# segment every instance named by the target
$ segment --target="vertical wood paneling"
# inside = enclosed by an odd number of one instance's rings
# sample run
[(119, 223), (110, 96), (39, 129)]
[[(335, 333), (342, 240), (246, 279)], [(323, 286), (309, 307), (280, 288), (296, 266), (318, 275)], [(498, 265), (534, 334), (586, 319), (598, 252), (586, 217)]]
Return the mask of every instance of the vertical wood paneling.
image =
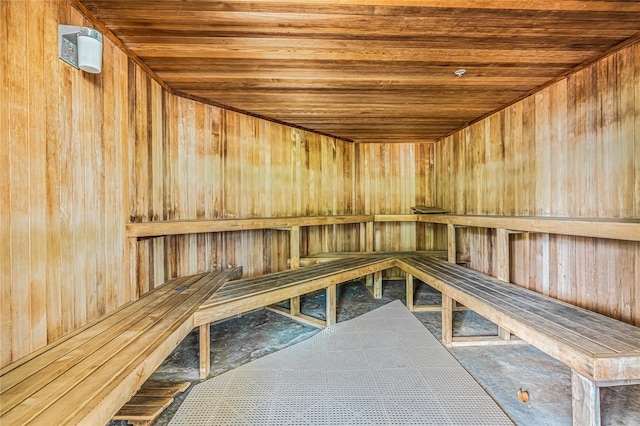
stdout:
[(9, 148), (8, 168), (10, 229), (6, 239), (10, 241), (9, 256), (11, 263), (9, 279), (11, 307), (11, 316), (10, 323), (15, 324), (11, 334), (11, 346), (3, 344), (3, 351), (8, 349), (13, 359), (29, 354), (30, 319), (22, 316), (30, 316), (29, 301), (31, 290), (29, 283), (29, 213), (28, 206), (29, 198), (24, 196), (28, 191), (28, 141), (27, 136), (28, 120), (26, 103), (24, 101), (28, 95), (26, 48), (17, 37), (10, 35), (27, 26), (28, 3), (7, 4), (7, 14), (4, 20), (8, 39), (7, 50), (11, 52), (18, 50), (10, 59), (5, 68), (7, 75), (6, 79), (10, 88), (8, 109), (9, 123), (6, 140)]
[[(9, 166), (10, 156), (9, 143), (0, 143), (0, 235), (4, 238), (0, 238), (0, 275), (8, 279), (11, 277), (11, 260), (10, 256), (11, 248), (10, 239), (6, 238), (11, 231), (10, 188), (10, 170)], [(3, 325), (0, 329), (0, 338), (5, 349), (0, 352), (0, 365), (5, 365), (12, 360), (12, 342), (13, 328), (7, 325), (12, 324), (11, 285), (5, 284), (0, 286), (0, 321)], [(8, 25), (3, 25), (0, 29), (0, 81), (8, 81), (8, 69), (9, 65), (8, 52)], [(3, 140), (7, 140), (10, 126), (9, 108), (3, 104), (0, 108), (0, 134)], [(0, 98), (9, 100), (9, 84), (0, 84)], [(8, 4), (0, 1), (0, 16), (8, 19)]]
[[(160, 165), (156, 159), (150, 167), (155, 171), (160, 167), (164, 176), (158, 190), (159, 179), (155, 179), (149, 194), (160, 192), (164, 200), (164, 217), (175, 219), (254, 217), (353, 213), (354, 188), (353, 177), (353, 145), (343, 142), (187, 100), (166, 95), (164, 156)], [(165, 269), (165, 278), (193, 273), (230, 264), (243, 266), (246, 274), (250, 275), (284, 269), (289, 251), (287, 239), (282, 231), (229, 232), (223, 235), (176, 236), (165, 239), (165, 254), (161, 245), (149, 253), (141, 242), (138, 279), (153, 280), (143, 271)], [(305, 230), (303, 237), (306, 252), (316, 252), (337, 242), (347, 250), (357, 250), (355, 226)], [(131, 200), (139, 211), (143, 211), (152, 198)], [(151, 158), (157, 158), (151, 146)], [(150, 282), (149, 287), (160, 283)]]
[[(459, 214), (481, 214), (619, 218), (638, 218), (640, 194), (640, 101), (640, 47), (636, 44), (622, 50), (506, 109), (449, 137), (435, 146), (436, 165), (435, 176), (437, 205)], [(640, 324), (640, 308), (637, 291), (640, 274), (638, 267), (639, 243), (543, 234), (512, 236), (511, 252), (514, 282), (521, 285), (632, 323)], [(490, 274), (493, 269), (493, 237), (490, 230), (474, 229), (469, 232), (473, 268)]]
[[(162, 140), (163, 106), (157, 102), (162, 93), (150, 78), (137, 70), (124, 53), (105, 40), (102, 74), (90, 75), (71, 68), (57, 58), (57, 24), (92, 26), (65, 1), (14, 1), (0, 3), (1, 20), (0, 75), (3, 104), (0, 110), (0, 138), (5, 142), (0, 149), (1, 220), (0, 237), (2, 253), (0, 257), (2, 329), (0, 352), (0, 365), (5, 365), (70, 332), (131, 299), (124, 225), (131, 215), (138, 215), (135, 202), (129, 202), (128, 186), (137, 186), (128, 182), (132, 174), (147, 185), (156, 176), (137, 175), (136, 163), (129, 164), (128, 159), (143, 160), (143, 156), (128, 152), (129, 147), (139, 147), (141, 152)], [(142, 167), (140, 174), (148, 173), (150, 169)]]
[[(431, 194), (432, 176), (432, 145), (424, 144), (356, 144), (354, 156), (356, 159), (354, 176), (356, 176), (358, 188), (356, 200), (361, 204), (355, 208), (368, 214), (410, 214), (412, 206), (434, 204)], [(413, 250), (417, 249), (428, 250), (434, 249), (438, 245), (431, 231), (437, 226), (429, 225), (417, 225), (413, 223), (377, 223), (375, 227), (375, 251), (396, 250)], [(446, 234), (438, 248), (446, 248)], [(397, 276), (397, 272), (390, 273)]]

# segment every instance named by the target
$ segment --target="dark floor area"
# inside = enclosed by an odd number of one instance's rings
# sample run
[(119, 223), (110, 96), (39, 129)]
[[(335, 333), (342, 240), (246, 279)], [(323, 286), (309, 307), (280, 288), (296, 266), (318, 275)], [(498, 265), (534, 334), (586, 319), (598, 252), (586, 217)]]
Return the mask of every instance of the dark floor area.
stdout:
[[(455, 348), (449, 350), (518, 425), (571, 425), (570, 370), (561, 363), (529, 345)], [(306, 339), (317, 333), (318, 329), (295, 322), (275, 313), (263, 309), (211, 326), (212, 366), (210, 378), (258, 358)], [(397, 299), (405, 300), (405, 281), (384, 281), (383, 299), (375, 300), (362, 282), (356, 281), (338, 286), (337, 318), (342, 321), (356, 317)], [(601, 388), (603, 425), (640, 425), (640, 385)], [(198, 347), (198, 336), (195, 330), (181, 343), (152, 376), (152, 380), (199, 382)], [(454, 335), (489, 335), (497, 333), (497, 326), (470, 311), (459, 311), (454, 314)], [(301, 308), (303, 313), (324, 319), (324, 291), (302, 297)], [(439, 293), (424, 284), (416, 284), (415, 304), (437, 304), (440, 300)], [(439, 338), (441, 324), (440, 313), (414, 313), (431, 333)], [(167, 425), (190, 390), (186, 390), (158, 419), (154, 425)], [(518, 397), (518, 389), (527, 390), (531, 399), (523, 404)], [(110, 422), (112, 426), (125, 424), (122, 422)]]

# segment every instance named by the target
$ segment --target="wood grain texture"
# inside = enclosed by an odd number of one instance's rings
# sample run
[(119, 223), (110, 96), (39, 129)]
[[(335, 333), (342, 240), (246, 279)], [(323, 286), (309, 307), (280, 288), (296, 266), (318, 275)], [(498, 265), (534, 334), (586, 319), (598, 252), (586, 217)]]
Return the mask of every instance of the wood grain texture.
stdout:
[[(637, 99), (640, 88), (639, 47), (636, 43), (512, 106), (436, 144), (435, 151), (437, 192), (436, 204), (452, 213), (526, 216), (530, 215), (603, 219), (602, 226), (593, 229), (606, 229), (608, 219), (630, 220), (628, 231), (620, 231), (630, 236), (637, 234), (640, 215), (639, 155), (640, 151), (640, 118)], [(581, 237), (534, 233), (513, 236), (510, 248), (512, 281), (520, 285), (631, 323), (640, 324), (640, 306), (637, 295), (640, 272), (637, 268), (639, 242), (600, 239), (596, 233)], [(464, 233), (470, 238), (471, 268), (496, 275), (496, 241), (495, 232), (469, 227)]]
[[(357, 142), (433, 142), (478, 118), (501, 108), (638, 33), (640, 5), (627, 1), (509, 1), (326, 1), (313, 3), (289, 1), (147, 1), (79, 0), (91, 12), (174, 91), (205, 100)], [(453, 75), (458, 67), (469, 70), (463, 79)]]
[[(75, 71), (57, 58), (57, 23), (92, 26), (64, 1), (2, 2), (2, 55), (2, 91), (1, 138), (7, 142), (0, 151), (2, 178), (2, 220), (3, 259), (2, 264), (2, 346), (0, 360), (2, 365), (18, 359), (130, 300), (129, 283), (122, 267), (124, 251), (123, 219), (128, 215), (123, 206), (128, 184), (124, 179), (124, 171), (129, 169), (124, 153), (130, 140), (135, 141), (134, 127), (130, 126), (127, 100), (135, 97), (149, 79), (144, 75), (138, 81), (127, 78), (133, 70), (126, 56), (108, 41), (104, 43), (104, 68), (102, 74), (96, 76)], [(143, 116), (147, 110), (146, 106), (140, 109)], [(26, 31), (32, 36), (22, 37)]]

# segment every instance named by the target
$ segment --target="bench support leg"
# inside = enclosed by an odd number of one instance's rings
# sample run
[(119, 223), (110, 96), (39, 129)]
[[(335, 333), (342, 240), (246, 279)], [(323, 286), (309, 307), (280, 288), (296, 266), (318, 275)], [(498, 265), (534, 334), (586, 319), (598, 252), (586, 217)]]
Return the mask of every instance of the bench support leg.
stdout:
[(199, 356), (200, 360), (200, 379), (206, 379), (210, 372), (210, 324), (204, 324), (199, 327), (199, 334), (200, 352)]
[(598, 426), (601, 424), (600, 409), (600, 392), (598, 387), (594, 381), (586, 378), (572, 370), (572, 398), (573, 420), (573, 425), (588, 426)]
[(443, 345), (447, 347), (451, 347), (453, 340), (453, 299), (445, 294), (442, 294), (442, 340)]
[(374, 299), (381, 299), (382, 297), (382, 288), (383, 284), (382, 275), (382, 271), (378, 271), (374, 273), (374, 291), (373, 293)]
[(502, 327), (498, 326), (498, 337), (503, 340), (507, 341), (511, 340), (511, 332), (506, 329)]
[(296, 296), (290, 299), (290, 306), (289, 311), (292, 316), (295, 316), (300, 314), (301, 313), (300, 308), (300, 296)]
[(326, 288), (326, 326), (330, 326), (336, 323), (336, 285), (333, 285)]
[(370, 287), (373, 287), (373, 274), (370, 274), (365, 277), (365, 284), (373, 294), (373, 289), (372, 291)]
[(414, 311), (414, 285), (413, 276), (410, 274), (406, 274), (406, 304), (409, 311)]

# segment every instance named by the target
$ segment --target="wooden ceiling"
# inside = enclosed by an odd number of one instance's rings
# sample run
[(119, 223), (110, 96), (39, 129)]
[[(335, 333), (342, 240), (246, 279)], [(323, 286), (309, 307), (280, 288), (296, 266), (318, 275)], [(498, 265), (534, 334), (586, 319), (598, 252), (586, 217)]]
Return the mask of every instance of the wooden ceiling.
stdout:
[[(306, 2), (293, 1), (127, 0), (80, 0), (81, 4), (176, 93), (357, 142), (432, 142), (491, 112), (500, 109), (580, 65), (592, 61), (640, 32), (640, 1), (578, 0), (330, 0)], [(462, 67), (468, 71), (463, 77), (455, 77), (454, 72)]]

